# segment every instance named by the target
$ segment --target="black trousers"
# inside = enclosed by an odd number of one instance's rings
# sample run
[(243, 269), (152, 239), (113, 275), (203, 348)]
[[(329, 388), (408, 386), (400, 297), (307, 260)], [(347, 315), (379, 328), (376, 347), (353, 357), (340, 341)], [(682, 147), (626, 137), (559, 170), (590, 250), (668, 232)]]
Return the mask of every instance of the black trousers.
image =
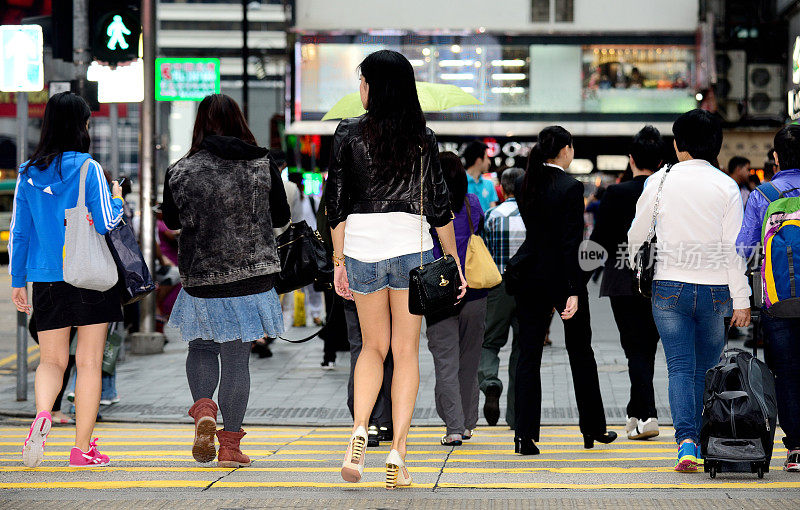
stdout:
[(610, 303), (620, 335), (621, 344), (628, 362), (629, 377), (631, 385), (629, 402), (627, 406), (627, 416), (645, 420), (649, 418), (657, 418), (653, 385), (654, 365), (659, 339), (659, 334), (653, 318), (651, 300), (638, 296), (610, 296)]
[[(541, 414), (541, 384), (540, 369), (544, 342), (549, 326), (553, 307), (561, 314), (566, 305), (567, 297), (553, 297), (538, 292), (534, 295), (516, 296), (520, 339), (520, 357), (517, 365), (515, 406), (516, 420), (516, 436), (539, 441)], [(564, 321), (566, 347), (570, 363), (579, 415), (579, 424), (582, 434), (602, 434), (606, 432), (606, 423), (594, 353), (591, 347), (591, 330), (588, 295), (584, 293), (579, 298), (578, 310), (573, 318)]]

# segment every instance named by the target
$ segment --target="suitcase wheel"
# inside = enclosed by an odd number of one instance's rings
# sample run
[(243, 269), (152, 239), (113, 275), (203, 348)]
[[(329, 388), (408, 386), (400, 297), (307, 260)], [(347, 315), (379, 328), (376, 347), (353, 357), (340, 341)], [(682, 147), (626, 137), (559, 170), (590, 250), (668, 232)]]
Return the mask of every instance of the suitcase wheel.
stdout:
[(764, 470), (762, 466), (759, 466), (757, 469), (757, 475), (759, 479), (763, 479), (764, 477)]
[(711, 466), (709, 470), (710, 478), (712, 479), (716, 478), (717, 472), (717, 470), (715, 466)]

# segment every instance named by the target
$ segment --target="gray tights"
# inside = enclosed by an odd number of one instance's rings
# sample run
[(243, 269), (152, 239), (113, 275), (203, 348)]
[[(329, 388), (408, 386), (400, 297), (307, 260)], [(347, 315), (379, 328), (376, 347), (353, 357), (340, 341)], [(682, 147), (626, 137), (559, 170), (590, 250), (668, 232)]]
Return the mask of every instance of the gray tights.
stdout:
[[(248, 402), (250, 387), (249, 360), (251, 343), (237, 340), (222, 343), (197, 339), (189, 342), (189, 351), (186, 361), (186, 372), (189, 385), (194, 401), (204, 398), (212, 399), (219, 384), (218, 401), (224, 423), (224, 431), (238, 432), (241, 428)], [(220, 358), (221, 362), (221, 380), (220, 377)]]

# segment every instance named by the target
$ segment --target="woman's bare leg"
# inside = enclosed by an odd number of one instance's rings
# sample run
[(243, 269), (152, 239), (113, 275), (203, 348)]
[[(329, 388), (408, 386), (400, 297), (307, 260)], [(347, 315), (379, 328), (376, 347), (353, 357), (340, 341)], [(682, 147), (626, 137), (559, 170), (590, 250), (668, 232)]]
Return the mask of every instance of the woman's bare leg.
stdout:
[(389, 350), (391, 336), (391, 318), (389, 303), (389, 290), (385, 289), (366, 295), (353, 294), (360, 320), (360, 326), (362, 334), (362, 349), (357, 361), (354, 376), (354, 432), (360, 425), (367, 429), (369, 419), (381, 387), (383, 379), (383, 365)]
[(391, 310), (391, 345), (394, 362), (394, 370), (392, 384), (392, 415), (394, 436), (392, 446), (404, 459), (406, 454), (406, 443), (419, 387), (419, 344), (421, 323), (422, 317), (410, 314), (408, 307), (408, 290), (390, 290), (389, 295)]
[(99, 402), (101, 394), (101, 372), (104, 346), (108, 329), (108, 324), (95, 324), (87, 326), (78, 327), (77, 336), (76, 364), (77, 374), (75, 390), (76, 425), (76, 438), (75, 445), (85, 452), (89, 450), (89, 445), (99, 407)]
[(40, 351), (40, 362), (36, 371), (35, 382), (35, 396), (37, 413), (44, 411), (50, 412), (61, 390), (64, 374), (67, 367), (69, 356), (69, 339), (70, 327), (65, 328), (38, 332)]

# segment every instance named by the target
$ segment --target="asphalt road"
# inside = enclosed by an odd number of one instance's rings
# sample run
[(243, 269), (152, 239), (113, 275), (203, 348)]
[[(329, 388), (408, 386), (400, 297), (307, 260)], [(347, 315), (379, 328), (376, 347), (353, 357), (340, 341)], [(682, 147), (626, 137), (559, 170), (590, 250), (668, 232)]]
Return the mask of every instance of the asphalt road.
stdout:
[(101, 423), (96, 429), (102, 451), (110, 455), (113, 464), (105, 468), (69, 469), (67, 460), (74, 433), (73, 427), (54, 428), (49, 437), (43, 465), (34, 470), (22, 467), (19, 453), (28, 425), (10, 420), (0, 426), (0, 507), (29, 509), (31, 501), (52, 500), (57, 508), (186, 508), (603, 508), (665, 508), (690, 501), (693, 508), (800, 508), (800, 475), (783, 472), (780, 466), (785, 454), (778, 437), (771, 470), (762, 481), (749, 474), (721, 474), (713, 481), (703, 472), (691, 474), (673, 472), (675, 449), (667, 428), (662, 436), (643, 443), (621, 439), (610, 445), (598, 445), (590, 451), (583, 448), (579, 431), (573, 426), (553, 426), (544, 428), (540, 456), (526, 458), (513, 454), (512, 433), (503, 427), (481, 427), (471, 441), (461, 447), (444, 447), (439, 444), (440, 428), (418, 427), (411, 429), (408, 466), (414, 480), (414, 486), (390, 492), (383, 489), (383, 462), (389, 447), (369, 448), (364, 482), (357, 484), (345, 483), (338, 472), (349, 434), (347, 428), (249, 427), (242, 446), (255, 462), (251, 468), (227, 469), (198, 465), (191, 457), (192, 426), (180, 425)]

